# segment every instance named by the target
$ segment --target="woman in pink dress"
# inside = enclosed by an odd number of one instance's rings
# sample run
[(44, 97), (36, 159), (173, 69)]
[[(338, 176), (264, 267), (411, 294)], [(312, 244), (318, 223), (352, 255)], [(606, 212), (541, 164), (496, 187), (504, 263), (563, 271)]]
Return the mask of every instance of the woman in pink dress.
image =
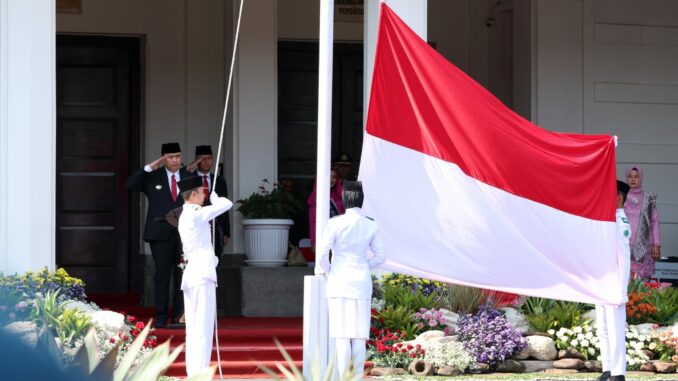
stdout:
[[(338, 174), (336, 170), (332, 168), (331, 172), (330, 185), (330, 218), (346, 213), (342, 201), (342, 181), (338, 178)], [(317, 184), (315, 181), (313, 191), (306, 201), (309, 206), (309, 222), (310, 238), (312, 243), (312, 247), (315, 248), (315, 242), (316, 210), (316, 205), (317, 197), (316, 190)]]
[(647, 280), (655, 273), (655, 261), (661, 257), (659, 216), (656, 206), (656, 194), (648, 192), (642, 189), (643, 171), (639, 166), (633, 165), (626, 170), (626, 176), (627, 182), (631, 188), (624, 209), (631, 226), (631, 236), (630, 240), (631, 254), (631, 274), (637, 278)]

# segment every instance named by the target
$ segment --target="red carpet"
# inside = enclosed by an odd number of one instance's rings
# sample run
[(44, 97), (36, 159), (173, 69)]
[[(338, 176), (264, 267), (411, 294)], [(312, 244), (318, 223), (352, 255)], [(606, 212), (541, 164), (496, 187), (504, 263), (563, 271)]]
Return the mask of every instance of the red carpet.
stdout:
[[(275, 370), (275, 363), (284, 359), (273, 342), (273, 338), (278, 338), (295, 361), (296, 365), (301, 369), (302, 363), (302, 318), (220, 318), (218, 326), (221, 366), (225, 378), (269, 378), (263, 371), (259, 370), (259, 365), (264, 365)], [(145, 307), (139, 306), (140, 296), (131, 294), (119, 295), (89, 295), (89, 300), (94, 302), (102, 308), (124, 312), (135, 316), (143, 321), (147, 321), (154, 316), (154, 309)], [(176, 347), (185, 342), (185, 331), (181, 329), (156, 329), (153, 333), (157, 336), (159, 344), (171, 338), (171, 347)], [(166, 376), (186, 377), (185, 368), (185, 356), (183, 352), (167, 371)], [(217, 354), (215, 344), (212, 355), (212, 365), (217, 365)], [(217, 369), (216, 378), (219, 376)]]

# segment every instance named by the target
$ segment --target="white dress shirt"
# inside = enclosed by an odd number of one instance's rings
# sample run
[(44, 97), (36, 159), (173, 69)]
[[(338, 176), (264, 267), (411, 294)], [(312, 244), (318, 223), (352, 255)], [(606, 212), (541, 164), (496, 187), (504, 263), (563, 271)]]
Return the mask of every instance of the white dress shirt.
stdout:
[[(170, 171), (165, 167), (168, 183), (169, 184), (171, 190), (171, 183), (172, 175), (174, 175), (177, 183), (180, 181), (180, 172), (178, 169), (175, 173)], [(144, 165), (144, 170), (149, 173), (153, 171), (153, 170), (150, 165)], [(178, 190), (178, 194), (182, 191)]]
[[(330, 219), (323, 234), (316, 271), (318, 274), (327, 273), (328, 277), (326, 292), (326, 297), (333, 297), (363, 299), (370, 299), (372, 295), (371, 269), (379, 265), (385, 261), (382, 242), (380, 238), (378, 226), (376, 222), (362, 215), (361, 208), (349, 208), (345, 214)], [(332, 262), (330, 265), (329, 256), (330, 249), (332, 252)], [(368, 249), (373, 253), (369, 256)]]
[(181, 288), (182, 290), (204, 284), (208, 281), (217, 282), (216, 272), (215, 268), (218, 263), (218, 258), (214, 255), (209, 222), (232, 207), (233, 203), (227, 198), (217, 196), (213, 191), (210, 195), (210, 201), (212, 205), (203, 207), (195, 204), (185, 203), (178, 224), (178, 228), (182, 242), (184, 254), (187, 264), (183, 274)]

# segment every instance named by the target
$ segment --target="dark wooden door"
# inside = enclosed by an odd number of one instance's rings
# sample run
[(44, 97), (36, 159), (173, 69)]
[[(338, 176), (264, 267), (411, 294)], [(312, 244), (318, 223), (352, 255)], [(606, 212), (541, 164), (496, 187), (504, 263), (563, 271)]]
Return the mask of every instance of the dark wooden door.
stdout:
[(71, 275), (85, 280), (87, 292), (102, 293), (118, 293), (130, 291), (131, 248), (138, 240), (138, 231), (133, 235), (130, 223), (133, 218), (129, 193), (125, 189), (124, 182), (130, 171), (130, 157), (138, 157), (139, 135), (139, 98), (140, 40), (136, 38), (116, 37), (70, 36), (58, 35), (57, 43), (57, 177), (56, 255), (57, 265), (65, 268)]
[[(288, 42), (279, 42), (278, 59), (278, 171), (280, 180), (288, 180), (296, 197), (302, 202), (303, 207), (290, 231), (290, 240), (295, 244), (300, 239), (309, 237), (308, 211), (306, 201), (311, 192), (316, 172), (317, 138), (318, 78), (318, 42)], [(354, 161), (354, 171), (357, 176), (358, 160), (362, 150), (363, 128), (363, 44), (335, 43), (333, 57), (332, 158), (344, 153), (350, 154)]]

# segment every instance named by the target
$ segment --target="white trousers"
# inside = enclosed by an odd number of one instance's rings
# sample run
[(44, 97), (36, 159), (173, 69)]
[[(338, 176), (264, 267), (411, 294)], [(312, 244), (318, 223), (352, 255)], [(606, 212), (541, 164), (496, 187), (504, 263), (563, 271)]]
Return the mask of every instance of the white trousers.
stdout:
[(610, 371), (611, 376), (620, 375), (624, 375), (626, 371), (626, 343), (625, 339), (626, 317), (625, 303), (619, 306), (613, 305), (596, 305), (596, 320), (597, 332), (600, 342), (603, 371)]
[[(355, 373), (356, 379), (361, 379), (364, 371), (364, 364), (366, 357), (366, 339), (358, 339), (336, 338), (336, 363), (340, 378), (342, 380), (342, 374), (348, 370), (351, 365)], [(351, 364), (351, 360), (354, 362)]]
[(184, 304), (186, 329), (185, 352), (186, 372), (189, 377), (210, 366), (214, 328), (214, 324), (216, 305), (215, 283), (211, 281), (207, 281), (207, 283), (195, 287), (191, 287), (183, 290), (184, 296)]

